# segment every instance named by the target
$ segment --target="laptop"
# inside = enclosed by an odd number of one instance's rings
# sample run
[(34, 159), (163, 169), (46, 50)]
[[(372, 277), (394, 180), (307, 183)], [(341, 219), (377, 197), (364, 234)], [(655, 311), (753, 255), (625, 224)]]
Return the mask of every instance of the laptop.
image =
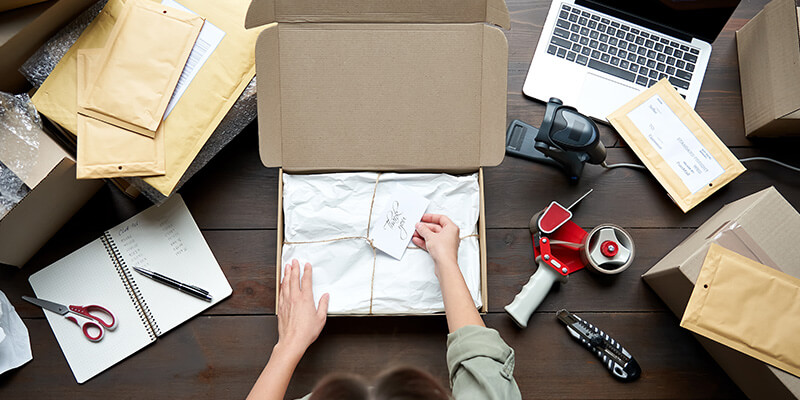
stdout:
[(693, 108), (696, 104), (711, 51), (711, 44), (719, 34), (738, 4), (737, 0), (553, 0), (523, 87), (523, 94), (545, 102), (554, 97), (561, 99), (564, 104), (576, 107), (580, 112), (601, 121), (636, 95), (666, 77)]

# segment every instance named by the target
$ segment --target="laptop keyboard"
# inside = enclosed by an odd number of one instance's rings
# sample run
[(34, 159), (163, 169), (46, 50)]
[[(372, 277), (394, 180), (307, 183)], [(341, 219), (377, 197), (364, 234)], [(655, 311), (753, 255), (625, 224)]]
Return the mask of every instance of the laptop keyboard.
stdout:
[(610, 74), (648, 88), (665, 77), (677, 88), (688, 89), (699, 53), (699, 49), (676, 42), (664, 36), (642, 31), (638, 28), (574, 6), (562, 4), (557, 22), (550, 40), (547, 52), (558, 57)]

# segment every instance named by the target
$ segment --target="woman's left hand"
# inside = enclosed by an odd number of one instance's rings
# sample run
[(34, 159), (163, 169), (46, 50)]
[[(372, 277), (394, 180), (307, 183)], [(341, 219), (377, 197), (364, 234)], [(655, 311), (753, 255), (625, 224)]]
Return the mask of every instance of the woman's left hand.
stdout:
[(301, 283), (299, 262), (295, 259), (291, 264), (286, 264), (284, 271), (284, 277), (280, 285), (280, 297), (277, 316), (279, 338), (277, 346), (282, 347), (289, 352), (303, 354), (306, 350), (317, 338), (325, 325), (329, 301), (329, 294), (324, 294), (320, 299), (318, 307), (315, 307), (312, 289), (312, 267), (310, 263), (305, 264)]

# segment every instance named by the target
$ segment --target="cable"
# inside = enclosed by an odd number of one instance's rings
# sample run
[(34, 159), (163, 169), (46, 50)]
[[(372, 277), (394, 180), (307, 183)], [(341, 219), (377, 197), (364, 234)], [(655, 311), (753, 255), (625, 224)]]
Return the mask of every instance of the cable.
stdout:
[[(754, 161), (764, 161), (773, 163), (780, 166), (791, 170), (796, 172), (800, 172), (800, 168), (792, 166), (788, 164), (775, 160), (771, 158), (763, 157), (751, 157), (747, 158), (739, 159), (742, 163)], [(604, 162), (600, 164), (603, 168), (610, 169), (623, 167), (625, 168), (629, 168), (645, 170), (646, 168), (644, 165), (638, 164), (627, 163), (607, 164)]]
[(618, 168), (628, 168), (645, 170), (647, 168), (643, 165), (637, 164), (627, 163), (607, 164), (605, 161), (600, 164), (603, 168), (609, 169)]
[(765, 161), (770, 162), (788, 169), (792, 170), (796, 172), (800, 172), (800, 168), (792, 166), (787, 164), (770, 158), (764, 157), (751, 157), (738, 160), (743, 163), (751, 161)]

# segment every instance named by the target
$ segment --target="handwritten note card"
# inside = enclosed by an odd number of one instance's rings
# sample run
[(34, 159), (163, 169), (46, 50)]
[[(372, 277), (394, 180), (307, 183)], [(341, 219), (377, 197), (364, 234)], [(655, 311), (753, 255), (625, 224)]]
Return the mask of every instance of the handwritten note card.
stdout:
[(383, 210), (373, 216), (373, 226), (370, 233), (375, 247), (396, 259), (401, 259), (408, 245), (415, 230), (415, 224), (420, 221), (429, 203), (427, 199), (409, 190), (393, 192)]

